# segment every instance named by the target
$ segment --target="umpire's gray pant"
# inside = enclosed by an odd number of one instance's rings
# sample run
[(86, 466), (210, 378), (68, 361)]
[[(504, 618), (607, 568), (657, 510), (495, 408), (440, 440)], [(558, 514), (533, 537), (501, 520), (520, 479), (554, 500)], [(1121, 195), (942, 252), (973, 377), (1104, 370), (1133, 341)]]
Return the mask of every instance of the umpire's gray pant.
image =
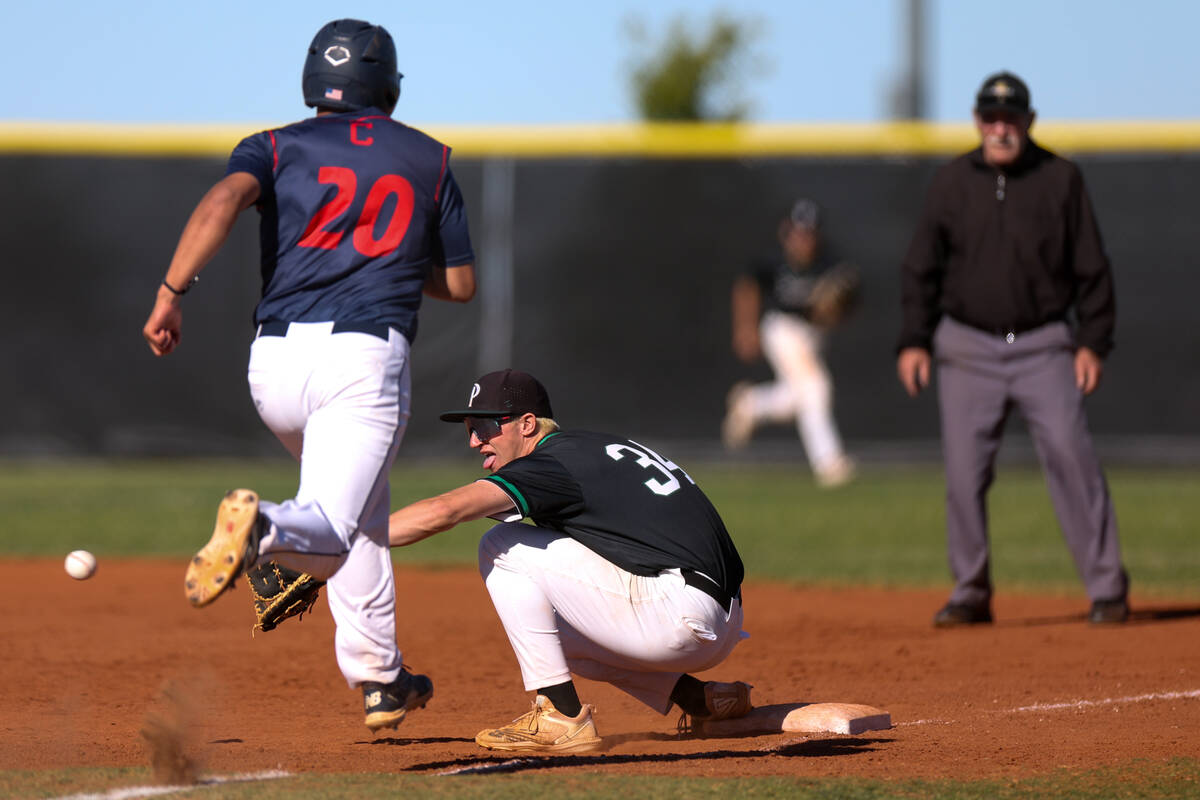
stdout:
[(986, 494), (994, 478), (994, 465), (1007, 416), (1014, 406), (1020, 410), (1031, 434), (1065, 540), (1092, 601), (1126, 596), (1128, 579), (1121, 562), (1116, 518), (1108, 487), (1088, 431), (1082, 394), (1075, 384), (1072, 336), (1066, 323), (1052, 323), (1009, 339), (981, 331), (944, 316), (934, 335), (947, 492), (947, 539), (949, 562), (956, 584), (949, 602), (976, 605), (989, 603), (991, 592)]

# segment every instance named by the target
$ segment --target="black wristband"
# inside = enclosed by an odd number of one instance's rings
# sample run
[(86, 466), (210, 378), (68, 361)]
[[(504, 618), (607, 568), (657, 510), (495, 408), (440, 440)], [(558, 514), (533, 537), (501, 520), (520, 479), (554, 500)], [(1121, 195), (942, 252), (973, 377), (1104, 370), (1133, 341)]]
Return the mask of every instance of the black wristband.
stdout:
[(166, 287), (171, 293), (177, 296), (181, 296), (187, 293), (190, 289), (198, 280), (198, 276), (195, 276), (186, 284), (182, 290), (178, 290), (169, 284), (165, 278), (162, 281), (162, 285)]

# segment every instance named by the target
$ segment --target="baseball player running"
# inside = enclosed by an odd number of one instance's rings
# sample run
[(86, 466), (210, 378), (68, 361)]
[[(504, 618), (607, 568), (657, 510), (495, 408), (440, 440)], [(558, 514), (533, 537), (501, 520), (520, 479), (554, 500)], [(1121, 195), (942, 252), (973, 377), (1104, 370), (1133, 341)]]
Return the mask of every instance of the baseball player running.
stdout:
[(832, 414), (833, 384), (821, 353), (828, 327), (837, 321), (815, 319), (814, 292), (823, 278), (833, 278), (840, 269), (819, 256), (819, 207), (811, 200), (799, 199), (778, 224), (782, 259), (758, 262), (735, 281), (732, 293), (733, 349), (738, 358), (750, 364), (764, 354), (776, 375), (775, 381), (754, 385), (739, 383), (732, 388), (727, 399), (728, 410), (722, 428), (723, 443), (731, 451), (745, 447), (756, 428), (765, 422), (795, 422), (816, 480), (821, 487), (836, 487), (853, 479), (855, 466), (846, 454)]
[(681, 468), (642, 444), (611, 434), (559, 430), (544, 386), (527, 373), (507, 369), (482, 376), (473, 386), (467, 408), (440, 415), (447, 422), (465, 422), (469, 445), (480, 453), (488, 477), (396, 511), (390, 516), (390, 540), (393, 546), (408, 545), (466, 521), (487, 517), (503, 520), (482, 536), (478, 565), (519, 663), (526, 689), (537, 692), (530, 711), (506, 725), (478, 733), (476, 743), (493, 750), (544, 753), (581, 753), (600, 747), (591, 706), (580, 703), (571, 675), (611, 683), (664, 715), (674, 704), (697, 719), (723, 719), (744, 716), (751, 708), (749, 684), (699, 681), (688, 673), (710, 669), (723, 661), (743, 636), (740, 590), (744, 566), (720, 517), (703, 492)]
[(410, 352), (422, 295), (464, 303), (475, 294), (474, 260), (463, 201), (448, 163), (450, 148), (390, 118), (400, 92), (393, 39), (383, 27), (344, 18), (323, 26), (311, 43), (303, 72), (304, 103), (318, 110), (313, 118), (245, 138), (233, 151), (225, 175), (200, 202), (184, 230), (143, 332), (155, 355), (169, 355), (181, 341), (181, 298), (226, 238), (239, 213), (255, 204), (261, 217), (263, 295), (255, 311), (256, 335), (249, 353), (249, 388), (260, 417), (301, 464), (297, 496), (280, 503), (265, 502), (249, 489), (230, 492), (219, 506), (215, 531), (187, 568), (186, 594), (195, 607), (205, 606), (221, 595), (239, 573), (266, 559), (327, 581), (338, 665), (351, 688), (362, 687), (368, 728), (396, 727), (410, 709), (424, 705), (433, 692), (429, 678), (404, 670), (395, 632), (395, 588), (387, 538), (388, 476), (406, 425), (410, 406)]

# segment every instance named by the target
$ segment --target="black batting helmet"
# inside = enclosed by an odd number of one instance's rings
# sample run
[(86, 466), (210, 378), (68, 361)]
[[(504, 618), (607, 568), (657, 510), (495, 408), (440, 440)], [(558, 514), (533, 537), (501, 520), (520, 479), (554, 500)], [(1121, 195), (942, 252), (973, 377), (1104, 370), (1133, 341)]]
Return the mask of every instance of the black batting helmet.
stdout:
[(328, 23), (319, 30), (310, 44), (303, 72), (302, 85), (306, 105), (337, 111), (353, 111), (373, 106), (391, 114), (399, 97), (401, 75), (397, 70), (395, 44), (386, 29), (360, 20), (342, 19)]

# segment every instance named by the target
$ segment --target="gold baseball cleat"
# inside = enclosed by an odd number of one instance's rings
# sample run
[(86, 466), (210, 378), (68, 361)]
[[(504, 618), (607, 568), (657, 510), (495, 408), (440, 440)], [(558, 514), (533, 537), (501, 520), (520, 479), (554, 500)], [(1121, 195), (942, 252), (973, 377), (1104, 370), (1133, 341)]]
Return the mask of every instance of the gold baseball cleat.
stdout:
[(593, 706), (584, 704), (580, 713), (574, 719), (558, 711), (547, 697), (537, 694), (531, 710), (501, 728), (482, 731), (476, 736), (476, 742), (483, 747), (494, 750), (538, 754), (564, 754), (593, 752), (601, 747), (602, 741), (596, 731), (592, 718)]
[(245, 489), (236, 489), (227, 493), (219, 505), (214, 531), (209, 541), (192, 559), (185, 576), (185, 593), (190, 603), (197, 608), (204, 607), (212, 602), (231, 586), (236, 576), (256, 561), (259, 535), (258, 514), (259, 498), (255, 492)]

